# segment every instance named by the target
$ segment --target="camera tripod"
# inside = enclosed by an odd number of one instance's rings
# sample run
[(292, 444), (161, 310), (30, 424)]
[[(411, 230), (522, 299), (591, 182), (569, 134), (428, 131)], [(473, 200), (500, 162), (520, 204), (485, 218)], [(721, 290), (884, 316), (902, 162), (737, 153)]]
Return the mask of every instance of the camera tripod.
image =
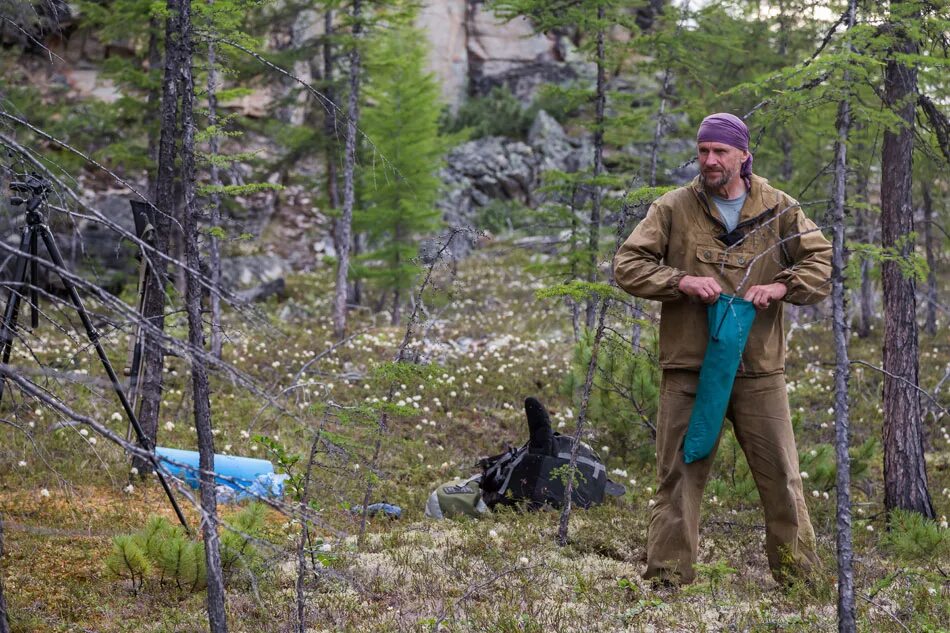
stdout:
[[(188, 525), (157, 460), (150, 440), (144, 432), (114, 369), (100, 342), (100, 335), (94, 326), (74, 284), (63, 272), (66, 266), (53, 234), (46, 222), (46, 197), (51, 188), (47, 181), (35, 174), (19, 174), (9, 187), (14, 193), (10, 201), (15, 206), (26, 205), (26, 225), (22, 228), (19, 249), (13, 268), (14, 272), (0, 330), (0, 358), (5, 366), (9, 364), (22, 300), (27, 289), (31, 313), (31, 326), (35, 329), (39, 325), (38, 302), (38, 267), (42, 262), (37, 255), (38, 244), (41, 239), (44, 244), (54, 271), (58, 274), (81, 321), (90, 342), (94, 347), (141, 447), (149, 452), (149, 457), (161, 484), (181, 524), (188, 530)], [(0, 402), (2, 402), (5, 380), (0, 382)]]

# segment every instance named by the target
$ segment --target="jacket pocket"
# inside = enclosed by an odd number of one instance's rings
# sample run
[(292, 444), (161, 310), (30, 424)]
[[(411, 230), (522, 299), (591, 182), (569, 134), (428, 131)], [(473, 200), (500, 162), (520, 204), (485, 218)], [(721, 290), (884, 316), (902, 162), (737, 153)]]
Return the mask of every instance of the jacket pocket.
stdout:
[(714, 266), (721, 266), (729, 268), (744, 268), (751, 264), (754, 257), (750, 252), (744, 251), (728, 251), (719, 247), (699, 245), (696, 250), (696, 256), (699, 261)]

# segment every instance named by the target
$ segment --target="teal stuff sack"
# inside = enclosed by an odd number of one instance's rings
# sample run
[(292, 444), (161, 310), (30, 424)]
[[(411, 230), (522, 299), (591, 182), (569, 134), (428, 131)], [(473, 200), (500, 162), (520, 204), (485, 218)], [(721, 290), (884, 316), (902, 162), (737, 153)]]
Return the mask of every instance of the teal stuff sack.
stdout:
[(721, 294), (717, 302), (708, 306), (707, 315), (710, 335), (700, 373), (696, 397), (683, 447), (684, 463), (690, 463), (703, 459), (711, 453), (718, 439), (741, 358), (756, 311), (753, 303), (737, 297)]

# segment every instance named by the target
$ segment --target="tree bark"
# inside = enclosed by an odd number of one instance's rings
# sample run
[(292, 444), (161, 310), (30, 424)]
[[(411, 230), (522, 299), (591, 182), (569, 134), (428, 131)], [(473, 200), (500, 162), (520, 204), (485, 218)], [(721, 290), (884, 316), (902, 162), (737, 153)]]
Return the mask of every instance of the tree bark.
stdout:
[[(873, 299), (874, 291), (871, 276), (872, 262), (864, 256), (860, 263), (859, 312), (857, 334), (860, 338), (867, 338), (870, 334), (871, 323), (874, 316), (873, 309)], [(856, 214), (856, 232), (865, 243), (872, 243), (872, 222), (866, 210), (859, 210)], [(859, 198), (865, 205), (868, 201), (866, 180), (862, 177), (859, 182), (858, 192)]]
[(936, 332), (937, 279), (936, 272), (937, 265), (932, 227), (933, 217), (933, 206), (929, 182), (922, 184), (922, 195), (924, 222), (924, 233), (926, 260), (929, 268), (926, 294), (927, 302), (924, 329), (930, 336), (934, 336)]
[(327, 167), (327, 194), (330, 208), (335, 209), (339, 207), (339, 202), (337, 170), (337, 155), (336, 106), (333, 83), (333, 67), (335, 59), (331, 37), (333, 30), (333, 9), (327, 9), (325, 16), (325, 32), (323, 46), (323, 60), (324, 66), (323, 73), (324, 93), (328, 100), (324, 121), (324, 134), (327, 145), (326, 163)]
[[(577, 211), (577, 193), (578, 187), (576, 183), (572, 185), (570, 204), (571, 225), (570, 234), (570, 277), (572, 281), (577, 279), (578, 222)], [(579, 309), (578, 300), (571, 298), (567, 298), (571, 308), (573, 339), (576, 344), (580, 339)]]
[[(836, 355), (835, 378), (835, 445), (837, 472), (836, 479), (836, 537), (838, 580), (838, 633), (852, 633), (856, 631), (850, 485), (850, 402), (848, 388), (850, 376), (849, 345), (850, 322), (847, 312), (847, 295), (845, 274), (848, 255), (845, 244), (845, 215), (847, 176), (847, 146), (851, 123), (850, 97), (846, 97), (839, 104), (837, 122), (837, 139), (835, 147), (835, 176), (833, 198), (833, 231), (832, 280), (833, 326)], [(849, 30), (854, 27), (856, 0), (849, 0), (847, 26)], [(842, 81), (850, 90), (850, 74), (845, 70)]]
[[(596, 182), (603, 171), (603, 149), (606, 90), (605, 68), (606, 64), (605, 51), (605, 34), (602, 28), (597, 32), (597, 79), (595, 101), (594, 160), (593, 171), (593, 176)], [(589, 266), (587, 279), (590, 283), (596, 281), (601, 219), (601, 186), (595, 182), (593, 188), (593, 192), (589, 231)], [(586, 308), (586, 325), (589, 329), (594, 327), (596, 315), (596, 300), (591, 296), (587, 301)], [(598, 9), (598, 20), (602, 23), (605, 16), (605, 8), (601, 5)]]
[[(149, 34), (148, 55), (149, 73), (157, 73), (162, 61), (159, 43), (159, 34), (160, 22), (158, 17), (152, 16), (149, 20)], [(158, 157), (159, 135), (160, 130), (149, 124), (147, 136), (147, 151), (149, 159), (153, 164), (157, 163)], [(155, 86), (149, 90), (147, 100), (149, 116), (154, 117), (159, 116), (162, 95), (159, 87)], [(149, 201), (154, 203), (156, 199), (157, 179), (154, 171), (149, 171), (148, 178), (148, 191)]]
[(182, 121), (182, 182), (184, 195), (183, 226), (184, 247), (187, 266), (185, 277), (185, 292), (191, 359), (194, 416), (199, 452), (201, 510), (207, 572), (207, 608), (210, 633), (227, 633), (224, 584), (222, 570), (217, 523), (214, 471), (214, 455), (208, 375), (204, 355), (204, 342), (202, 312), (202, 286), (198, 277), (200, 273), (198, 209), (195, 198), (195, 162), (194, 149), (195, 127), (193, 113), (194, 87), (191, 64), (192, 54), (191, 0), (182, 0), (180, 6), (180, 25), (182, 56), (180, 79)]
[[(903, 275), (896, 261), (884, 261), (882, 265), (885, 328), (883, 357), (884, 381), (884, 421), (883, 425), (885, 510), (904, 509), (933, 518), (934, 512), (928, 488), (923, 443), (922, 415), (918, 392), (913, 386), (919, 384), (918, 337), (916, 318), (916, 282)], [(913, 257), (913, 216), (911, 200), (911, 181), (916, 83), (916, 70), (900, 61), (896, 55), (917, 53), (917, 47), (900, 23), (891, 23), (889, 27), (895, 39), (885, 70), (885, 104), (903, 120), (900, 129), (884, 131), (882, 154), (882, 247), (894, 249), (904, 258)], [(899, 3), (895, 1), (891, 6), (893, 13)]]
[[(181, 64), (179, 20), (179, 0), (166, 0), (167, 11), (165, 41), (165, 55), (162, 87), (160, 135), (154, 203), (156, 207), (154, 248), (160, 255), (168, 252), (168, 241), (175, 200), (175, 162), (177, 151), (179, 105), (178, 80)], [(143, 291), (145, 295), (141, 317), (146, 325), (143, 340), (143, 364), (140, 386), (139, 421), (153, 448), (157, 440), (158, 423), (163, 384), (164, 350), (160, 334), (151, 330), (164, 331), (165, 287), (168, 265), (157, 253), (145, 252), (151, 263), (151, 273), (145, 277)], [(135, 456), (133, 464), (143, 475), (153, 469), (150, 461)]]
[[(219, 239), (212, 230), (209, 245), (209, 263), (211, 288), (210, 297), (211, 323), (211, 354), (218, 359), (222, 358), (223, 335), (221, 320), (221, 256)], [(209, 38), (207, 58), (208, 62), (207, 90), (208, 110), (208, 125), (213, 129), (209, 140), (209, 153), (212, 158), (209, 173), (210, 186), (216, 187), (221, 184), (219, 169), (213, 158), (219, 154), (219, 144), (217, 132), (213, 128), (217, 125), (217, 99), (216, 92), (218, 85), (215, 44), (213, 38)], [(219, 193), (213, 192), (210, 196), (210, 224), (213, 229), (217, 229), (221, 222), (221, 198)], [(215, 0), (206, 0), (210, 8)]]
[(354, 21), (353, 32), (354, 43), (353, 50), (350, 54), (350, 69), (347, 125), (344, 166), (343, 210), (338, 222), (336, 233), (338, 262), (333, 312), (334, 330), (336, 337), (342, 340), (345, 336), (347, 309), (348, 275), (351, 240), (352, 217), (354, 204), (354, 176), (356, 155), (357, 129), (359, 114), (359, 96), (361, 57), (358, 45), (361, 30), (361, 0), (353, 0), (352, 13)]
[(559, 546), (565, 546), (568, 542), (569, 521), (571, 516), (573, 487), (579, 448), (586, 425), (586, 418), (596, 370), (598, 362), (599, 351), (604, 332), (606, 315), (610, 304), (610, 298), (604, 298), (601, 303), (598, 322), (591, 350), (591, 358), (589, 363), (581, 398), (568, 469), (569, 475), (565, 484), (564, 503), (560, 516), (556, 542)]
[[(5, 599), (5, 595), (3, 583), (2, 567), (0, 567), (0, 633), (10, 633), (8, 617), (8, 611)], [(3, 539), (3, 519), (1, 514), (0, 517), (0, 559), (2, 561), (4, 540)]]

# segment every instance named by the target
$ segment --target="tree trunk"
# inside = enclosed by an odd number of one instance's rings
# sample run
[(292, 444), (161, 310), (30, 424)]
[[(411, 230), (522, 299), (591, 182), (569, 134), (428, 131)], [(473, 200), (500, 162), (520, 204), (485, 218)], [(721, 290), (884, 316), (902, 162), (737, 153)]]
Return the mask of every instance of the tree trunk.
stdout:
[[(214, 230), (210, 234), (209, 251), (209, 263), (211, 288), (210, 295), (211, 323), (211, 355), (220, 360), (222, 356), (223, 332), (221, 321), (221, 259), (219, 239)], [(217, 99), (216, 92), (218, 84), (215, 44), (213, 38), (209, 38), (207, 45), (208, 74), (207, 78), (208, 124), (212, 131), (209, 141), (209, 154), (213, 157), (217, 156), (219, 151), (219, 143), (217, 131), (213, 129), (217, 124)], [(221, 198), (219, 193), (215, 192), (210, 195), (210, 223), (213, 230), (221, 226)], [(221, 184), (218, 165), (212, 159), (209, 172), (210, 185), (215, 188)], [(210, 8), (215, 0), (206, 0)]]
[(182, 181), (184, 197), (183, 222), (184, 249), (187, 268), (185, 275), (185, 295), (189, 334), (195, 427), (197, 435), (199, 453), (201, 510), (207, 572), (207, 608), (210, 633), (227, 633), (225, 598), (217, 525), (214, 467), (214, 451), (211, 418), (209, 382), (204, 354), (204, 342), (202, 312), (202, 286), (199, 279), (200, 262), (198, 246), (199, 227), (195, 191), (195, 162), (194, 149), (195, 127), (193, 115), (194, 86), (191, 66), (192, 54), (190, 0), (182, 0), (180, 7), (180, 29), (182, 40), (181, 88), (182, 108)]
[[(578, 220), (577, 213), (577, 184), (572, 185), (570, 204), (571, 223), (570, 236), (570, 278), (572, 281), (577, 279)], [(571, 308), (573, 339), (576, 344), (580, 339), (579, 309), (578, 300), (569, 297), (568, 300)]]
[(337, 153), (336, 106), (333, 83), (333, 66), (335, 59), (332, 46), (333, 20), (333, 14), (332, 9), (328, 9), (325, 14), (325, 32), (323, 46), (323, 58), (324, 66), (323, 75), (324, 93), (330, 103), (325, 104), (326, 111), (324, 121), (324, 139), (327, 144), (326, 164), (327, 168), (327, 194), (330, 208), (335, 209), (339, 207), (339, 201), (337, 175)]
[[(905, 509), (933, 518), (934, 512), (928, 488), (923, 446), (922, 417), (918, 391), (918, 338), (916, 318), (916, 284), (913, 278), (904, 277), (896, 261), (884, 261), (882, 265), (885, 328), (883, 358), (884, 372), (884, 421), (883, 426), (885, 498), (885, 510)], [(896, 250), (905, 258), (913, 256), (913, 217), (911, 199), (911, 181), (916, 82), (916, 70), (902, 63), (896, 56), (915, 54), (918, 48), (900, 24), (892, 23), (890, 29), (896, 40), (885, 70), (885, 104), (904, 121), (899, 129), (884, 131), (882, 154), (882, 247)], [(897, 4), (892, 2), (892, 13)]]
[(354, 201), (354, 178), (359, 110), (360, 69), (361, 59), (358, 43), (361, 30), (361, 0), (353, 0), (352, 12), (354, 21), (353, 31), (354, 43), (350, 58), (349, 96), (348, 101), (344, 171), (343, 211), (337, 225), (338, 260), (333, 315), (335, 336), (341, 340), (345, 337), (347, 304), (349, 253), (351, 245), (351, 230)]
[[(168, 252), (168, 240), (175, 199), (175, 163), (177, 151), (179, 99), (178, 78), (181, 61), (178, 20), (179, 0), (167, 0), (166, 6), (168, 13), (166, 20), (165, 49), (161, 106), (161, 121), (154, 203), (156, 207), (154, 248), (158, 253), (146, 252), (151, 264), (151, 273), (145, 277), (143, 291), (145, 295), (141, 317), (146, 324), (143, 340), (143, 366), (140, 381), (140, 396), (139, 421), (152, 448), (156, 444), (163, 382), (164, 349), (160, 334), (164, 330), (165, 286), (168, 265), (160, 255)], [(133, 464), (143, 475), (153, 469), (150, 461), (135, 456)]]
[[(149, 20), (149, 34), (148, 53), (149, 73), (157, 75), (162, 61), (159, 43), (159, 34), (160, 22), (158, 17), (152, 16)], [(147, 151), (149, 159), (154, 166), (158, 162), (159, 131), (154, 125), (149, 125), (147, 136)], [(147, 101), (149, 116), (151, 121), (160, 115), (161, 93), (160, 86), (156, 83), (148, 92)], [(150, 202), (155, 203), (156, 199), (157, 179), (154, 171), (150, 170), (148, 176), (148, 196)]]
[[(860, 338), (867, 338), (870, 334), (871, 323), (874, 316), (873, 309), (873, 296), (874, 290), (871, 275), (872, 262), (864, 256), (860, 263), (860, 274), (859, 301), (860, 308), (857, 333)], [(856, 213), (856, 232), (865, 243), (872, 243), (872, 220), (868, 217), (869, 213), (865, 210), (861, 210)], [(863, 187), (859, 182), (859, 198), (863, 203), (868, 202), (866, 181)]]
[[(839, 103), (837, 122), (837, 139), (835, 147), (835, 174), (833, 198), (833, 245), (832, 268), (833, 329), (836, 353), (835, 382), (835, 445), (837, 472), (836, 481), (836, 537), (838, 580), (838, 633), (853, 633), (855, 629), (855, 617), (852, 526), (851, 519), (849, 435), (850, 417), (849, 413), (850, 403), (848, 389), (850, 374), (849, 349), (849, 321), (846, 302), (847, 295), (845, 274), (848, 255), (845, 244), (845, 213), (847, 178), (847, 146), (851, 122), (850, 101), (847, 97)], [(856, 7), (856, 0), (849, 0), (847, 27), (853, 29)], [(846, 70), (841, 81), (850, 88), (850, 74)]]
[[(2, 566), (0, 569), (0, 633), (10, 633), (7, 605), (6, 606), (3, 582)], [(2, 560), (3, 552), (3, 546), (4, 542), (3, 537), (3, 519), (1, 514), (0, 517), (0, 560)]]
[[(606, 64), (605, 53), (605, 34), (602, 28), (597, 32), (597, 83), (595, 101), (594, 160), (593, 171), (593, 176), (596, 182), (603, 170), (603, 149), (606, 90), (605, 69)], [(593, 188), (593, 193), (589, 231), (589, 256), (587, 281), (592, 282), (596, 281), (601, 218), (601, 186), (595, 182)], [(587, 328), (593, 328), (596, 316), (596, 301), (593, 296), (587, 299), (586, 312), (586, 324)], [(605, 14), (605, 8), (601, 5), (598, 9), (598, 20), (603, 22)]]
[(922, 196), (924, 219), (924, 233), (926, 260), (929, 268), (926, 294), (927, 302), (924, 329), (930, 336), (934, 336), (936, 332), (937, 279), (936, 274), (937, 265), (932, 227), (933, 217), (933, 206), (929, 183), (924, 182), (922, 186)]
[(599, 351), (604, 332), (606, 315), (610, 304), (610, 298), (603, 298), (601, 305), (598, 322), (591, 350), (591, 356), (582, 392), (581, 403), (578, 410), (576, 426), (572, 444), (572, 448), (564, 494), (564, 504), (560, 515), (556, 543), (560, 546), (565, 546), (568, 542), (569, 521), (572, 509), (572, 501), (573, 487), (579, 448), (586, 425), (586, 417), (593, 385), (594, 378), (598, 362)]

